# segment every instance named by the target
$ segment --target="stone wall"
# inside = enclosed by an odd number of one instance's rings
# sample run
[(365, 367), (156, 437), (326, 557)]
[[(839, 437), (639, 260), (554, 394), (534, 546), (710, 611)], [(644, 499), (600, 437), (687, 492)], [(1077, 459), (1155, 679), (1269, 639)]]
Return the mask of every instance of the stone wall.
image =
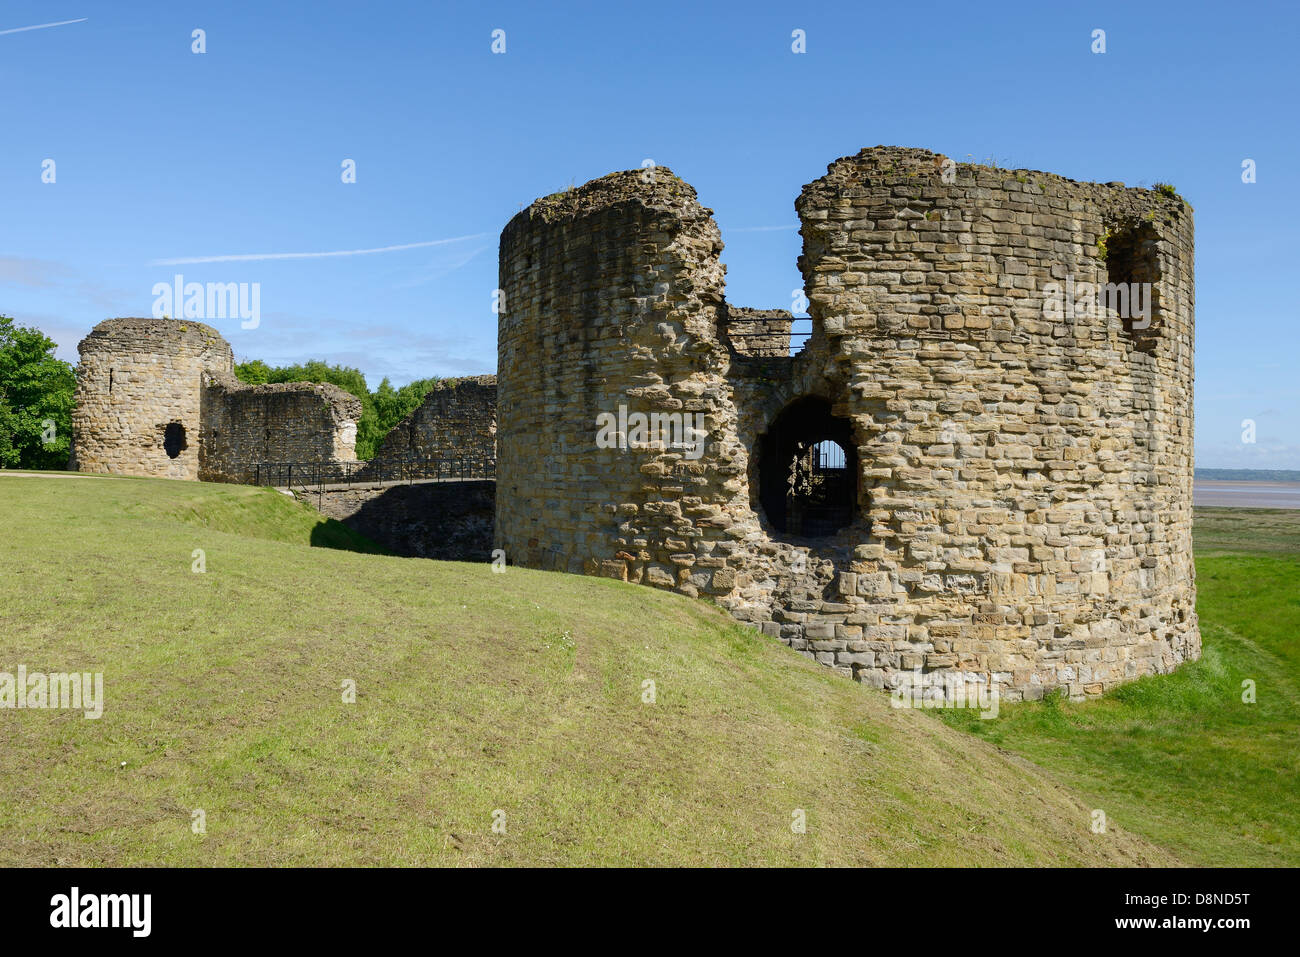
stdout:
[[(1075, 182), (1051, 174), (950, 163), (927, 151), (880, 147), (839, 160), (798, 198), (813, 336), (796, 357), (783, 356), (777, 342), (749, 352), (728, 339), (728, 320), (768, 317), (726, 307), (717, 227), (690, 187), (661, 167), (651, 185), (631, 170), (537, 202), (514, 218), (502, 234), (500, 283), (510, 308), (498, 321), (501, 422), (496, 538), (512, 562), (610, 576), (714, 598), (735, 615), (815, 659), (869, 684), (996, 682), (1004, 698), (1033, 697), (1058, 686), (1079, 697), (1200, 656), (1191, 552), (1193, 249), (1190, 207), (1158, 192)], [(842, 447), (847, 500), (840, 528), (801, 536), (786, 519), (787, 472), (823, 440)], [(708, 437), (698, 458), (685, 443), (598, 448), (597, 415), (631, 411), (697, 413)], [(1147, 321), (1073, 307), (1051, 310), (1053, 284), (1073, 295), (1086, 283), (1152, 282), (1153, 308)]]
[(405, 459), (434, 459), (459, 462), (469, 474), (492, 475), (496, 458), (497, 408), (497, 378), (492, 375), (441, 380), (430, 390), (419, 407), (394, 427), (384, 439), (375, 455), (376, 460)]
[[(643, 183), (640, 171), (611, 174), (580, 188), (537, 201), (512, 219), (501, 236), (499, 283), (508, 306), (499, 316), (498, 349), (499, 403), (497, 540), (512, 563), (609, 576), (725, 596), (734, 590), (736, 569), (716, 547), (733, 544), (727, 507), (745, 496), (745, 450), (735, 438), (735, 414), (725, 376), (727, 352), (716, 333), (723, 283), (719, 230), (690, 187), (661, 166), (652, 184)], [(596, 448), (597, 416), (618, 414), (622, 405), (629, 413), (688, 412), (706, 415), (711, 437), (708, 453), (693, 463), (680, 454)]]
[(253, 482), (256, 464), (266, 462), (313, 463), (355, 461), (356, 428), (362, 409), (360, 400), (334, 384), (305, 382), (247, 385), (230, 376), (209, 376), (205, 381), (203, 395), (203, 438), (199, 477), (205, 481)]
[(791, 340), (792, 314), (785, 310), (762, 310), (728, 305), (721, 319), (725, 324), (727, 339), (738, 354), (753, 357), (785, 357), (790, 354)]
[(493, 543), (494, 496), (495, 483), (491, 479), (459, 482), (376, 483), (323, 489), (317, 492), (298, 492), (298, 496), (329, 517), (336, 519), (399, 555), (444, 560), (490, 562)]
[(231, 348), (213, 327), (187, 320), (125, 318), (102, 321), (80, 344), (73, 423), (71, 470), (211, 481), (251, 482), (253, 465), (267, 461), (320, 462), (354, 460), (356, 424), (362, 410), (359, 400), (333, 385), (306, 383), (248, 386), (234, 378)]
[(201, 391), (198, 384), (204, 374), (229, 374), (234, 366), (230, 347), (213, 327), (191, 321), (119, 318), (102, 321), (78, 346), (80, 357), (72, 418), (73, 448), (69, 466), (72, 470), (196, 480), (200, 471)]

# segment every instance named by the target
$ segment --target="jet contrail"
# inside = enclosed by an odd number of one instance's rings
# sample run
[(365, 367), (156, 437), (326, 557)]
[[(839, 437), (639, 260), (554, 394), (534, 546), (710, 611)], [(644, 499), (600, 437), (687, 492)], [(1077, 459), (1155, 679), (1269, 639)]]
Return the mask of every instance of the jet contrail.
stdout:
[(79, 18), (71, 20), (47, 23), (23, 27), (0, 30), (0, 35), (10, 34), (71, 24), (84, 22), (89, 18)]
[(151, 261), (150, 266), (245, 261), (305, 259), (339, 257), (374, 254), (429, 247), (480, 238), (488, 233), (480, 233), (465, 236), (421, 242), (364, 249), (315, 252), (240, 254), (200, 257), (193, 257), (162, 259)]

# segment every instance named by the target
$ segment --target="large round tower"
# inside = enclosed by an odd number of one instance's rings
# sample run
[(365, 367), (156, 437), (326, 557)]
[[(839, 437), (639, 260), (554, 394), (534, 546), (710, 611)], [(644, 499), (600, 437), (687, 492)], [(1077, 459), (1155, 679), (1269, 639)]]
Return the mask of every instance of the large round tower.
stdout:
[[(924, 150), (877, 147), (837, 161), (796, 200), (805, 248), (800, 263), (813, 331), (797, 355), (789, 355), (789, 316), (730, 307), (723, 301), (719, 231), (691, 188), (664, 169), (615, 174), (533, 204), (508, 224), (501, 241), (500, 391), (497, 535), (511, 562), (609, 575), (714, 598), (735, 615), (835, 669), (877, 686), (925, 685), (947, 695), (956, 683), (996, 684), (1005, 698), (1036, 697), (1057, 686), (1078, 697), (1200, 656), (1191, 547), (1193, 254), (1191, 209), (1172, 192), (1080, 183), (1051, 174), (959, 164)], [(705, 438), (674, 442), (654, 430), (654, 414), (690, 413)]]

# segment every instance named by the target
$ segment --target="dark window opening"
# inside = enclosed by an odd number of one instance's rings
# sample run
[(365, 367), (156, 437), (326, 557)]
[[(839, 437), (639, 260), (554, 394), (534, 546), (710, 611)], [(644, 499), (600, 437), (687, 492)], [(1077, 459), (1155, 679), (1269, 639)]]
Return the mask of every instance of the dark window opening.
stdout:
[(182, 450), (187, 447), (185, 429), (180, 423), (173, 422), (166, 425), (164, 431), (163, 447), (167, 455), (173, 459), (177, 458)]
[(1161, 323), (1160, 308), (1160, 278), (1159, 238), (1153, 224), (1144, 222), (1134, 226), (1118, 229), (1108, 236), (1106, 248), (1107, 287), (1101, 291), (1102, 305), (1107, 314), (1119, 317), (1126, 332), (1133, 336), (1135, 347), (1146, 352), (1155, 349)]
[(808, 537), (830, 536), (853, 521), (856, 507), (858, 470), (856, 448), (852, 440), (850, 423), (846, 418), (832, 416), (829, 401), (810, 397), (795, 401), (778, 415), (761, 441), (759, 460), (759, 501), (768, 519), (778, 531), (792, 535)]
[(113, 390), (114, 378), (114, 370), (110, 368), (109, 386), (108, 390), (111, 395)]

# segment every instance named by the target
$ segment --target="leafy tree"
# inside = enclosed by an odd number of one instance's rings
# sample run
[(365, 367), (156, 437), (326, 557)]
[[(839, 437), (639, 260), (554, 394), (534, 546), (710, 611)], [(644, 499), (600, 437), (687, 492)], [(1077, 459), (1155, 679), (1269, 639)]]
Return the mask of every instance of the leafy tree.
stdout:
[(374, 445), (376, 452), (382, 441), (395, 426), (420, 405), (426, 395), (438, 381), (436, 378), (417, 380), (395, 390), (386, 376), (373, 395), (377, 418)]
[(16, 467), (19, 463), (19, 452), (13, 447), (12, 440), (13, 433), (16, 426), (16, 420), (13, 412), (6, 402), (3, 392), (0, 392), (0, 468), (7, 468)]
[(265, 384), (271, 381), (271, 376), (274, 370), (260, 359), (235, 364), (235, 374), (238, 379), (249, 384)]
[(12, 318), (0, 316), (0, 467), (51, 469), (66, 468), (71, 438), (71, 413), (74, 401), (75, 373), (72, 365), (54, 357), (57, 344), (37, 329), (17, 326)]

